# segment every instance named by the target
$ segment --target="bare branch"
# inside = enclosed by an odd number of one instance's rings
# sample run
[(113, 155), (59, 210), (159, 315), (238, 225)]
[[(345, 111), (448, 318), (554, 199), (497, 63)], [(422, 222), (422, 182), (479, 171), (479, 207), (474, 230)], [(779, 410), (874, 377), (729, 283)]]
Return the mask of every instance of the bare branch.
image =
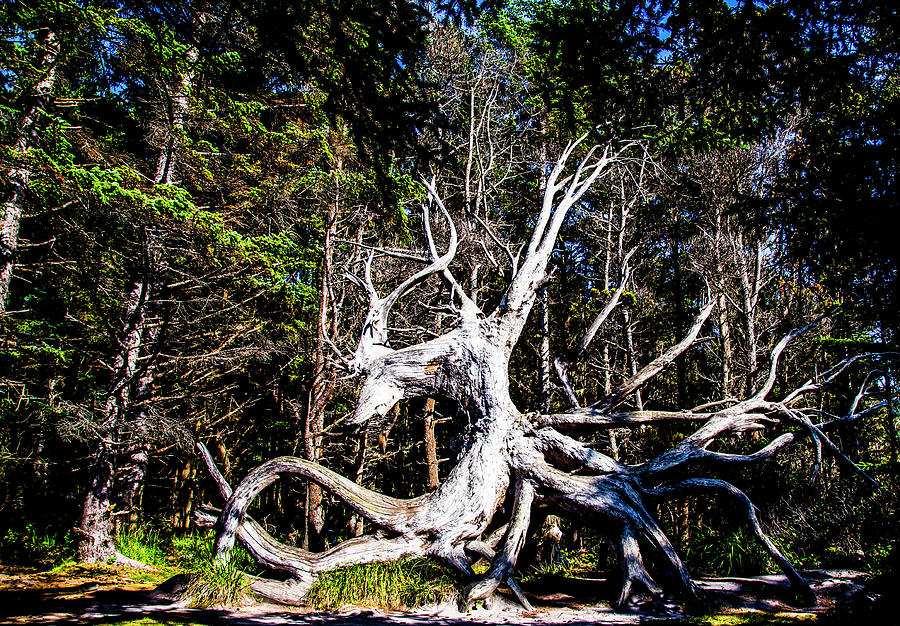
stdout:
[(568, 371), (572, 364), (579, 359), (593, 340), (599, 330), (619, 303), (621, 296), (624, 292), (632, 271), (628, 263), (637, 248), (633, 248), (624, 256), (619, 284), (610, 299), (594, 319), (577, 346), (565, 354), (558, 357), (554, 360), (554, 367), (570, 407), (578, 407), (579, 403), (568, 377)]
[(724, 494), (734, 499), (741, 508), (747, 522), (766, 551), (779, 566), (790, 581), (793, 589), (808, 602), (815, 603), (815, 596), (808, 584), (764, 532), (757, 518), (755, 507), (745, 493), (733, 485), (725, 481), (716, 479), (689, 479), (673, 485), (647, 491), (651, 494), (660, 497), (670, 497), (693, 491), (715, 492)]
[(540, 427), (565, 428), (588, 428), (603, 429), (636, 427), (648, 424), (675, 422), (692, 422), (709, 420), (713, 414), (707, 413), (676, 412), (660, 411), (637, 411), (613, 413), (608, 413), (589, 407), (572, 409), (568, 412), (546, 415), (537, 415), (533, 417), (533, 422)]
[(691, 346), (696, 340), (701, 328), (711, 313), (715, 305), (715, 299), (710, 298), (694, 319), (692, 325), (683, 339), (643, 368), (609, 395), (590, 406), (599, 411), (609, 411), (622, 402), (649, 380), (655, 376)]
[(841, 307), (837, 307), (831, 311), (820, 316), (802, 328), (798, 328), (791, 331), (776, 344), (772, 351), (770, 359), (770, 369), (766, 380), (754, 395), (752, 399), (757, 400), (763, 400), (768, 393), (770, 392), (775, 381), (779, 357), (782, 352), (789, 343), (818, 324), (823, 319), (835, 313)]

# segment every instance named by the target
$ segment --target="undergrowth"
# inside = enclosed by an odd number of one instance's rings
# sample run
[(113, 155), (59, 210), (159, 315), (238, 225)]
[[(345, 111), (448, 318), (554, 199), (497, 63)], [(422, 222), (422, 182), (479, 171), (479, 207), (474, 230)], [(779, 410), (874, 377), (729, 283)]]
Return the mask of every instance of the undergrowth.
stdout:
[(190, 601), (190, 606), (203, 608), (214, 606), (235, 606), (239, 605), (250, 596), (250, 578), (235, 564), (234, 560), (224, 563), (214, 560), (207, 560), (197, 565), (188, 575), (188, 583), (184, 594)]
[(227, 563), (221, 563), (213, 558), (213, 533), (207, 533), (203, 535), (193, 535), (172, 539), (172, 551), (176, 565), (188, 575), (188, 581), (185, 594), (193, 607), (226, 606), (237, 606), (250, 596), (250, 579), (248, 571), (252, 576), (261, 572), (252, 557), (241, 546), (235, 546)]
[(22, 565), (43, 568), (50, 568), (58, 566), (71, 560), (75, 553), (76, 538), (73, 530), (59, 531), (47, 528), (39, 529), (33, 524), (27, 524), (21, 529), (8, 529), (0, 538), (0, 562), (10, 565)]
[(144, 527), (133, 531), (129, 531), (119, 534), (115, 541), (116, 549), (125, 556), (139, 562), (161, 569), (165, 569), (169, 567), (167, 556), (169, 549), (158, 531), (149, 527)]
[(309, 591), (306, 600), (308, 605), (314, 608), (326, 610), (337, 609), (347, 605), (375, 607), (389, 609), (412, 608), (456, 598), (459, 592), (457, 579), (449, 569), (429, 559), (412, 558), (399, 561), (350, 566), (336, 569), (320, 575)]

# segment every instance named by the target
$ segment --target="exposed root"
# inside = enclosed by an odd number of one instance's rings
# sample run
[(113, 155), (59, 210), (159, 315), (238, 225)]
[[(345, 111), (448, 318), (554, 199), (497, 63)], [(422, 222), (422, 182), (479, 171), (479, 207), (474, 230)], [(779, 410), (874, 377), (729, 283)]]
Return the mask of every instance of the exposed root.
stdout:
[(653, 597), (661, 597), (663, 593), (662, 589), (651, 577), (645, 567), (637, 538), (631, 525), (625, 525), (620, 536), (618, 544), (618, 552), (623, 572), (623, 578), (619, 597), (616, 603), (617, 607), (622, 608), (627, 605), (634, 591), (634, 583), (640, 583)]
[[(421, 554), (428, 549), (428, 544), (419, 537), (413, 536), (386, 539), (367, 536), (350, 539), (322, 553), (313, 553), (279, 542), (252, 519), (243, 515), (235, 533), (242, 544), (258, 562), (273, 569), (289, 573), (293, 578), (287, 582), (256, 580), (253, 584), (253, 590), (267, 598), (282, 602), (300, 602), (303, 596), (319, 574), (337, 567), (381, 561), (396, 560), (413, 555)], [(202, 442), (197, 447), (224, 498), (231, 494), (231, 488), (222, 476)], [(213, 510), (205, 512), (198, 512), (197, 517), (201, 525), (208, 525), (216, 512), (221, 520), (221, 512)]]
[(662, 497), (670, 497), (680, 495), (692, 491), (715, 492), (727, 495), (734, 499), (743, 513), (748, 524), (763, 547), (785, 574), (791, 584), (792, 589), (809, 605), (815, 605), (816, 598), (809, 585), (764, 532), (758, 520), (755, 507), (745, 493), (733, 485), (725, 481), (717, 479), (694, 478), (682, 481), (674, 485), (660, 487), (646, 492), (650, 494)]
[(413, 530), (408, 523), (411, 514), (419, 503), (419, 499), (403, 500), (388, 497), (365, 488), (313, 462), (295, 457), (279, 457), (263, 464), (247, 475), (230, 496), (223, 509), (220, 519), (220, 526), (214, 549), (216, 558), (225, 559), (232, 548), (237, 531), (244, 517), (246, 510), (260, 492), (280, 477), (286, 475), (299, 475), (315, 482), (341, 499), (352, 509), (376, 525), (409, 536)]
[(484, 577), (468, 585), (464, 590), (462, 596), (466, 611), (476, 601), (485, 599), (492, 595), (501, 583), (506, 583), (526, 609), (531, 610), (531, 605), (511, 577), (512, 572), (515, 567), (519, 553), (525, 542), (527, 531), (531, 516), (531, 508), (534, 500), (535, 490), (531, 482), (519, 478), (516, 482), (512, 522), (509, 525), (505, 541), (502, 548), (493, 560), (490, 569)]

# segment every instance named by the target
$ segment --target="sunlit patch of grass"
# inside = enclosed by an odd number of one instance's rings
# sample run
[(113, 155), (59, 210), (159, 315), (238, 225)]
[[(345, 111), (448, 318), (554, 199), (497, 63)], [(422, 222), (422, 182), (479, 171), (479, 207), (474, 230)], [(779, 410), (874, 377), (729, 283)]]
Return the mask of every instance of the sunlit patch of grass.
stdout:
[[(171, 559), (178, 568), (188, 573), (195, 570), (211, 560), (213, 555), (214, 533), (210, 532), (202, 534), (194, 534), (172, 539)], [(231, 553), (231, 562), (240, 569), (248, 573), (255, 575), (262, 573), (252, 556), (239, 544), (234, 546)]]
[(252, 557), (240, 546), (235, 546), (228, 562), (224, 563), (213, 558), (213, 535), (209, 533), (204, 535), (191, 535), (173, 540), (174, 563), (188, 575), (188, 582), (184, 595), (194, 607), (225, 606), (236, 606), (251, 598), (249, 570), (251, 574), (259, 573), (259, 569)]
[(197, 564), (189, 574), (189, 578), (185, 593), (185, 597), (189, 598), (191, 606), (196, 607), (227, 606), (238, 606), (250, 597), (250, 579), (233, 561), (223, 562), (211, 559)]
[(140, 528), (136, 530), (119, 534), (115, 541), (116, 549), (125, 556), (141, 563), (158, 568), (163, 568), (167, 566), (165, 545), (159, 533), (151, 528)]
[(740, 613), (727, 613), (702, 616), (697, 616), (670, 621), (667, 620), (661, 623), (673, 626), (765, 626), (770, 625), (781, 626), (805, 623), (810, 623), (816, 619), (816, 615), (809, 613), (785, 613), (738, 612)]
[(306, 600), (309, 606), (320, 609), (329, 610), (349, 605), (378, 607), (387, 609), (412, 608), (456, 598), (459, 592), (456, 578), (447, 568), (429, 559), (407, 559), (399, 561), (350, 566), (336, 569), (321, 575), (308, 592)]

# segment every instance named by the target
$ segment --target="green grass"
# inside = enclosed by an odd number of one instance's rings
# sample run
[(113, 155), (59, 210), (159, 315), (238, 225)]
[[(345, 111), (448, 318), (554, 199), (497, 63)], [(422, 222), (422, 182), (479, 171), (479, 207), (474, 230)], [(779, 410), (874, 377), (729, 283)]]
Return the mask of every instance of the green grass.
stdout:
[(214, 535), (210, 532), (202, 535), (191, 535), (173, 539), (171, 547), (172, 557), (176, 566), (182, 571), (188, 574), (189, 579), (185, 595), (194, 607), (225, 606), (236, 606), (251, 597), (249, 571), (251, 575), (261, 573), (258, 566), (246, 550), (238, 546), (233, 547), (230, 562), (221, 563), (213, 559)]
[(167, 548), (158, 531), (151, 528), (141, 528), (137, 530), (120, 534), (115, 541), (117, 550), (127, 557), (153, 567), (163, 569), (168, 567), (167, 558)]
[(359, 565), (336, 569), (321, 575), (308, 592), (306, 600), (310, 607), (326, 610), (337, 609), (347, 605), (376, 607), (388, 609), (413, 608), (457, 597), (459, 592), (457, 580), (450, 570), (429, 559), (407, 559), (399, 561)]
[(742, 613), (736, 613), (718, 614), (685, 618), (670, 621), (666, 620), (660, 623), (673, 626), (761, 626), (772, 625), (779, 626), (812, 623), (817, 617), (808, 613), (793, 614), (789, 613), (773, 613), (746, 612)]
[(0, 538), (0, 562), (10, 565), (22, 565), (34, 567), (51, 568), (71, 560), (75, 553), (76, 538), (74, 532), (68, 529), (64, 532), (38, 528), (33, 524), (27, 524), (22, 530), (8, 529)]
[(225, 563), (214, 560), (208, 560), (199, 564), (193, 571), (189, 572), (189, 579), (185, 593), (192, 607), (231, 606), (238, 606), (251, 597), (249, 577), (237, 566), (233, 560)]

